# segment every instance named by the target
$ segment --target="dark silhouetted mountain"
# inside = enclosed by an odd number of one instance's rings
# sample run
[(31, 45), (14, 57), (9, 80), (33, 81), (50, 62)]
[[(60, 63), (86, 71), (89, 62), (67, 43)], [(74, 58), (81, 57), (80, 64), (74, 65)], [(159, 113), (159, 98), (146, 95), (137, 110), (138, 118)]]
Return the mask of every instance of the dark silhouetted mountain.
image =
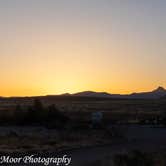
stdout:
[(156, 99), (160, 98), (164, 96), (166, 96), (166, 89), (165, 89), (162, 87), (158, 87), (158, 88), (150, 92), (133, 93), (131, 94), (125, 95), (115, 94), (111, 94), (104, 92), (99, 92), (87, 91), (81, 92), (74, 94), (72, 94), (72, 96), (87, 97), (98, 97), (102, 98), (100, 97), (107, 98), (122, 98), (137, 99)]
[(86, 97), (111, 97), (111, 94), (104, 92), (99, 92), (87, 91), (83, 91), (85, 92), (81, 92), (73, 94), (73, 96), (77, 96)]
[(59, 95), (53, 95), (41, 96), (23, 97), (0, 97), (0, 100), (6, 100), (10, 99), (14, 101), (20, 100), (24, 100), (26, 101), (31, 100), (37, 98), (43, 99), (46, 100), (53, 100), (74, 98), (75, 99), (80, 97), (81, 98), (83, 97), (84, 99), (89, 97), (92, 98), (102, 98), (111, 99), (115, 98), (122, 99), (158, 99), (162, 98), (166, 99), (166, 89), (162, 87), (158, 87), (158, 88), (152, 91), (148, 92), (133, 93), (129, 94), (123, 94), (125, 95), (119, 94), (111, 94), (106, 92), (102, 92), (86, 91), (73, 94), (66, 93)]
[(72, 94), (68, 93), (65, 93), (60, 95), (64, 96), (70, 96)]
[(138, 98), (149, 99), (147, 98), (153, 99), (157, 99), (162, 97), (166, 95), (166, 89), (165, 89), (162, 87), (158, 87), (158, 88), (150, 92), (135, 93), (134, 93), (128, 96), (131, 98)]

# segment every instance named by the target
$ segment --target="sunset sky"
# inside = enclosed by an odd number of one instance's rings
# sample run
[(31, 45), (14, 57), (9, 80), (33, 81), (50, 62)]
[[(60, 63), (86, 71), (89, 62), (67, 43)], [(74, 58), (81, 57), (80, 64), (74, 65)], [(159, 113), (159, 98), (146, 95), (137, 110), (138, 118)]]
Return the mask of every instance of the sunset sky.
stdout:
[(166, 86), (166, 0), (0, 0), (0, 96), (25, 96), (68, 93), (72, 93), (89, 90), (96, 91), (106, 91), (112, 93), (128, 93), (152, 90), (158, 86)]

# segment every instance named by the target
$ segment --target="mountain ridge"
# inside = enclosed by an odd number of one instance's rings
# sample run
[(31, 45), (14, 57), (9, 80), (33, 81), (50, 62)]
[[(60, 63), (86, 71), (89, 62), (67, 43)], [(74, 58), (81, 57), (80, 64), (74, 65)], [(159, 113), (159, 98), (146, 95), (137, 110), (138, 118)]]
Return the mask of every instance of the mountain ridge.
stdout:
[(166, 89), (160, 86), (159, 87), (151, 91), (147, 92), (132, 93), (130, 94), (113, 94), (105, 92), (101, 92), (87, 91), (80, 92), (72, 94), (70, 94), (71, 96), (88, 97), (97, 97), (114, 98), (121, 98), (138, 99), (154, 99), (161, 98), (165, 96), (166, 96)]
[(11, 99), (24, 98), (40, 98), (47, 97), (45, 98), (56, 97), (78, 97), (100, 98), (105, 98), (109, 99), (113, 98), (126, 99), (157, 99), (161, 98), (162, 99), (166, 99), (166, 89), (160, 86), (159, 87), (151, 91), (145, 92), (136, 92), (128, 94), (114, 94), (106, 92), (102, 92), (88, 91), (84, 91), (76, 93), (70, 94), (71, 93), (57, 94), (56, 96), (56, 94), (41, 96), (14, 96), (6, 97), (0, 96), (0, 98), (1, 100), (11, 98)]

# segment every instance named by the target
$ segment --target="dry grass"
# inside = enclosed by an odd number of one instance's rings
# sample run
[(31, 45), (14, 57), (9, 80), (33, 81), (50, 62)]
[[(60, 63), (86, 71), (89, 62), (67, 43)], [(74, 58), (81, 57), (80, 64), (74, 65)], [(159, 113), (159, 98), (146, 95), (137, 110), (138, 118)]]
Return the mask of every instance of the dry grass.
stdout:
[(39, 129), (35, 129), (29, 130), (29, 134), (26, 127), (24, 132), (24, 128), (22, 128), (20, 133), (19, 130), (21, 129), (15, 129), (15, 133), (14, 131), (7, 131), (6, 135), (5, 133), (4, 133), (0, 135), (0, 152), (4, 152), (4, 151), (8, 152), (12, 152), (31, 151), (38, 151), (36, 152), (43, 151), (48, 151), (46, 152), (53, 151), (67, 149), (86, 146), (97, 145), (109, 143), (112, 141), (112, 137), (105, 132), (106, 131), (98, 130), (90, 130), (92, 129), (82, 131), (66, 130), (60, 131), (45, 129), (44, 128), (42, 133), (41, 131), (41, 127), (39, 131)]

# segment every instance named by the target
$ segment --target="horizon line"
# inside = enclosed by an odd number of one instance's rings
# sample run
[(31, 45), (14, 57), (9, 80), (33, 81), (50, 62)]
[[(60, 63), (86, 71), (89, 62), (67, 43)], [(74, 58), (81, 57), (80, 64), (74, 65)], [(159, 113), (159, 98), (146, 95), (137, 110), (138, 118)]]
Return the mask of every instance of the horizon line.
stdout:
[(14, 96), (16, 95), (10, 96), (0, 96), (0, 98), (26, 98), (37, 97), (52, 96), (57, 96), (68, 95), (72, 95), (84, 92), (88, 92), (101, 93), (106, 93), (112, 95), (130, 95), (134, 93), (140, 93), (153, 92), (154, 90), (161, 89), (166, 90), (165, 87), (161, 86), (158, 86), (158, 87), (150, 91), (151, 90), (147, 91), (134, 92), (126, 93), (112, 93), (105, 91), (101, 91), (85, 90), (72, 93), (67, 92), (65, 93), (53, 94), (33, 95), (20, 95), (16, 96), (18, 95)]

